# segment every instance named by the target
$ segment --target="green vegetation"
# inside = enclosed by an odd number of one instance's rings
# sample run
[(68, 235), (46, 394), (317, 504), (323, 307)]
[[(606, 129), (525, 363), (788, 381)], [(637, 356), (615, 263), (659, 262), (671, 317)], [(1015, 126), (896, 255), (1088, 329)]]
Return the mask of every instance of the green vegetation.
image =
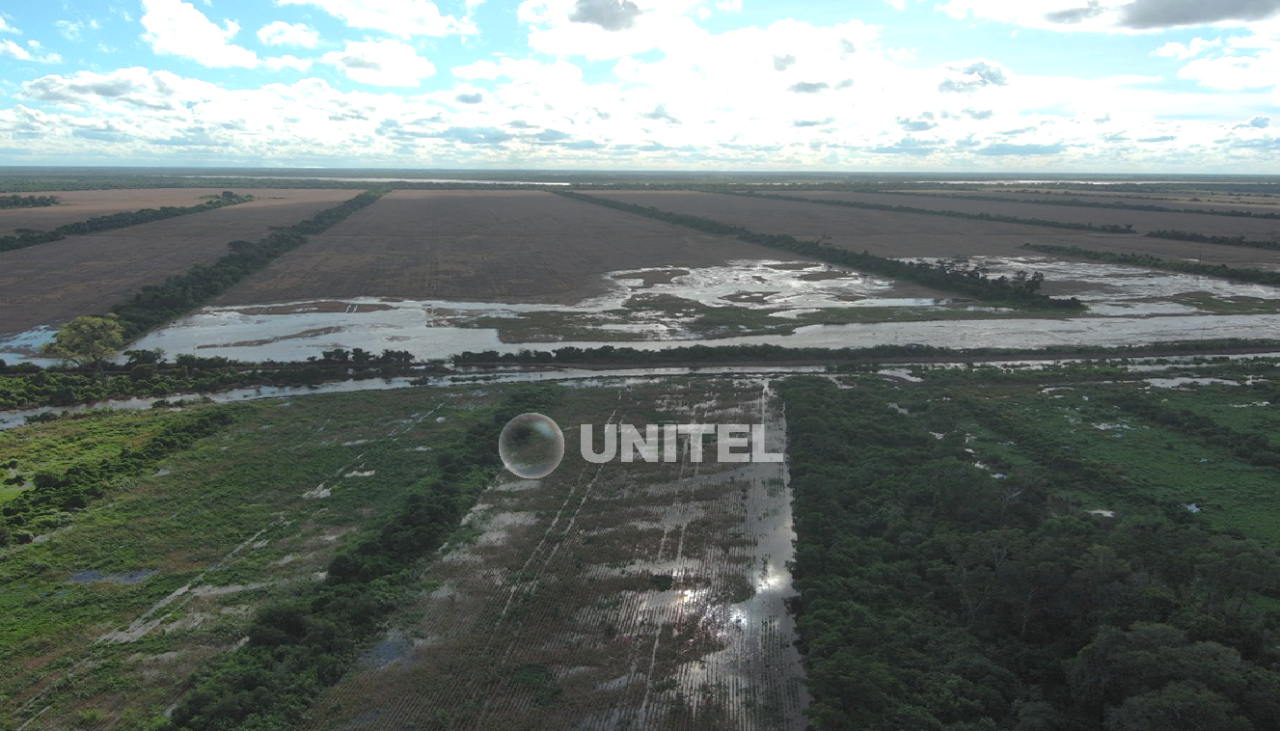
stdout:
[(0, 209), (26, 208), (39, 207), (47, 207), (59, 204), (59, 198), (56, 196), (38, 196), (32, 195), (22, 196), (14, 194), (15, 195), (0, 196)]
[(100, 364), (93, 370), (52, 367), (42, 368), (28, 364), (9, 367), (0, 360), (0, 409), (16, 409), (46, 406), (61, 407), (110, 399), (137, 397), (162, 397), (178, 394), (194, 394), (260, 386), (300, 386), (332, 381), (400, 376), (413, 372), (434, 373), (436, 365), (413, 366), (413, 355), (405, 351), (385, 350), (377, 356), (357, 348), (350, 351), (339, 349), (324, 352), (324, 357), (303, 362), (244, 363), (219, 357), (203, 358), (180, 353), (172, 363), (167, 362), (162, 351), (125, 350), (126, 362), (123, 366)]
[[(76, 460), (64, 469), (50, 469), (44, 461), (30, 468), (18, 460), (12, 460), (8, 466), (13, 476), (5, 480), (7, 484), (26, 485), (32, 486), (6, 501), (0, 509), (0, 547), (12, 542), (30, 542), (36, 535), (69, 522), (72, 514), (87, 507), (91, 501), (119, 488), (123, 480), (132, 478), (155, 466), (159, 461), (228, 425), (231, 419), (224, 412), (201, 410), (170, 419), (155, 433), (134, 445), (120, 447), (119, 451), (102, 457), (96, 461)], [(45, 458), (73, 459), (54, 450)]]
[(167, 728), (202, 730), (292, 727), (303, 719), (306, 706), (324, 687), (335, 684), (413, 584), (420, 562), (440, 547), (492, 477), (499, 464), (494, 446), (510, 414), (548, 409), (546, 390), (516, 390), (497, 408), (484, 413), (453, 444), (436, 446), (436, 470), (412, 484), (398, 509), (380, 529), (342, 551), (330, 562), (324, 583), (309, 595), (261, 608), (248, 629), (249, 644), (198, 675), (196, 686), (176, 709)]
[(742, 193), (727, 191), (746, 196), (788, 201), (796, 201), (853, 208), (940, 216), (1007, 223), (1013, 223), (1045, 227), (1127, 234), (1134, 233), (1132, 225), (1105, 224), (1096, 226), (1090, 223), (1079, 223), (987, 213), (968, 213), (956, 211), (945, 211), (907, 206), (827, 199), (817, 199), (766, 193), (753, 190)]
[(163, 207), (159, 209), (145, 209), (93, 217), (85, 221), (65, 224), (50, 231), (36, 231), (26, 230), (16, 235), (0, 237), (0, 252), (13, 250), (64, 239), (70, 235), (82, 235), (137, 225), (211, 210), (252, 200), (253, 196), (241, 196), (229, 191), (216, 198), (194, 206), (186, 207)]
[(112, 308), (124, 327), (126, 340), (131, 340), (154, 328), (206, 303), (255, 272), (264, 268), (277, 257), (306, 243), (305, 236), (320, 233), (377, 200), (386, 190), (370, 190), (294, 225), (272, 233), (256, 242), (234, 241), (228, 245), (231, 252), (210, 266), (196, 265), (184, 274), (171, 277), (161, 285), (147, 286), (127, 301)]
[(106, 317), (84, 316), (75, 318), (58, 330), (53, 340), (41, 349), (42, 354), (59, 358), (80, 365), (100, 365), (107, 359), (114, 355), (124, 343), (122, 326), (113, 314)]
[[(948, 196), (930, 195), (926, 193), (901, 192), (905, 195), (915, 195), (925, 197), (952, 198), (1010, 203), (1027, 202), (1025, 203), (1092, 208), (1102, 208), (1169, 213), (1178, 213), (1271, 219), (1280, 218), (1280, 213), (1227, 209), (1185, 208), (1177, 208), (1147, 204), (1130, 203), (1122, 201), (1094, 201), (1066, 198), (1057, 198), (1041, 194), (1036, 200), (1028, 201), (1013, 200), (1007, 197), (976, 195), (971, 194)], [(1148, 236), (1158, 235), (1149, 232)]]
[[(809, 714), (820, 729), (903, 729), (1276, 729), (1279, 713), (1280, 563), (1274, 545), (1280, 510), (1268, 503), (1264, 520), (1250, 518), (1245, 494), (1233, 503), (1205, 502), (1205, 514), (1193, 514), (1181, 505), (1205, 494), (1204, 475), (1246, 474), (1221, 464), (1233, 460), (1229, 446), (1190, 451), (1178, 432), (1115, 422), (1115, 407), (1088, 397), (1113, 393), (1148, 404), (1161, 399), (1130, 384), (1082, 383), (1042, 372), (1006, 373), (979, 371), (927, 371), (923, 383), (901, 386), (864, 376), (849, 390), (821, 379), (795, 378), (781, 384), (787, 408), (797, 544), (795, 583), (801, 594), (798, 624), (815, 702)], [(1253, 396), (1240, 386), (1199, 394), (1200, 400), (1222, 403)], [(1222, 493), (1256, 494), (1275, 478), (1272, 474), (1224, 487)], [(1041, 392), (1047, 381), (1061, 392)]]
[(1086, 249), (1081, 247), (1037, 244), (1024, 244), (1019, 248), (1057, 255), (1142, 267), (1224, 278), (1232, 281), (1271, 285), (1280, 285), (1280, 272), (1246, 268), (1233, 268), (1222, 264), (1214, 265), (1182, 260), (1168, 260), (1144, 254), (1130, 254)]
[(577, 200), (636, 214), (714, 234), (734, 236), (746, 242), (770, 247), (833, 264), (923, 285), (941, 290), (955, 292), (990, 302), (997, 302), (1011, 306), (1066, 310), (1082, 310), (1085, 306), (1076, 299), (1054, 299), (1038, 292), (1044, 276), (1037, 272), (1029, 276), (1023, 271), (1013, 278), (1003, 276), (993, 279), (988, 277), (980, 266), (971, 266), (960, 260), (920, 261), (903, 261), (837, 248), (825, 242), (799, 240), (784, 234), (771, 235), (752, 232), (744, 228), (696, 216), (674, 213), (599, 197), (556, 189), (557, 194)]

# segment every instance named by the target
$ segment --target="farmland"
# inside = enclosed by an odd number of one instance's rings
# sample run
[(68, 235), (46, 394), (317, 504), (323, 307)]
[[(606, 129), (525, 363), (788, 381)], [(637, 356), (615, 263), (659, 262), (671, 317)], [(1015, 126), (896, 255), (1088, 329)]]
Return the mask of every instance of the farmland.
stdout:
[[(218, 196), (223, 190), (207, 188), (173, 188), (169, 189), (127, 189), (80, 191), (57, 191), (33, 194), (55, 196), (60, 200), (57, 205), (38, 208), (20, 208), (0, 210), (0, 235), (12, 234), (16, 229), (50, 230), (62, 225), (86, 220), (93, 217), (151, 208), (195, 206), (205, 201), (208, 196)], [(251, 190), (237, 189), (238, 192), (265, 198), (275, 195), (297, 195), (299, 191), (274, 191), (257, 189)]]
[[(166, 277), (184, 272), (194, 264), (208, 264), (227, 254), (227, 244), (237, 239), (257, 239), (276, 226), (287, 226), (351, 197), (349, 190), (264, 190), (255, 202), (86, 236), (77, 236), (0, 254), (0, 284), (5, 306), (0, 311), (0, 333), (17, 333), (42, 325), (57, 325), (79, 315), (102, 313), (140, 287), (163, 282)], [(162, 199), (169, 197), (167, 191), (160, 191)]]
[[(867, 193), (808, 191), (784, 194), (804, 198), (914, 207), (930, 210), (1023, 217), (1082, 224), (1132, 226), (1136, 232), (1174, 230), (1219, 236), (1242, 236), (1247, 239), (1268, 240), (1280, 237), (1280, 220), (1273, 219), (1117, 209), (1088, 206), (1045, 205), (1022, 199), (1007, 201), (977, 200), (960, 196), (941, 197), (882, 193)], [(1210, 257), (1225, 255), (1222, 251), (1209, 252)], [(1153, 203), (1148, 201), (1131, 201), (1136, 204)]]
[(541, 191), (400, 191), (391, 192), (372, 206), (311, 241), (306, 247), (282, 257), (261, 273), (224, 294), (215, 304), (239, 305), (367, 296), (508, 303), (533, 302), (571, 304), (610, 290), (605, 275), (613, 271), (651, 267), (711, 266), (736, 259), (772, 259), (776, 253), (726, 237), (704, 235), (684, 228), (586, 205)]

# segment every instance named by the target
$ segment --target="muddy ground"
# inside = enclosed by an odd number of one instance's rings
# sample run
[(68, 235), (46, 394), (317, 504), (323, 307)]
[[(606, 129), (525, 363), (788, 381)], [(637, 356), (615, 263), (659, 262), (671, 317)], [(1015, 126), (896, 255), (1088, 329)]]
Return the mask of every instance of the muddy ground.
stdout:
[(556, 414), (566, 433), (566, 456), (557, 471), (541, 481), (521, 481), (509, 476), (486, 492), (467, 520), (476, 528), (471, 543), (454, 548), (423, 574), (421, 594), (347, 678), (312, 709), (313, 729), (803, 729), (806, 697), (786, 599), (793, 594), (786, 564), (793, 554), (785, 463), (694, 464), (685, 450), (679, 463), (589, 463), (579, 455), (579, 428), (568, 422), (594, 423), (598, 450), (601, 424), (665, 421), (708, 423), (765, 422), (768, 451), (783, 452), (785, 425), (780, 405), (760, 380), (674, 381), (617, 383), (572, 396), (577, 411), (569, 418)]

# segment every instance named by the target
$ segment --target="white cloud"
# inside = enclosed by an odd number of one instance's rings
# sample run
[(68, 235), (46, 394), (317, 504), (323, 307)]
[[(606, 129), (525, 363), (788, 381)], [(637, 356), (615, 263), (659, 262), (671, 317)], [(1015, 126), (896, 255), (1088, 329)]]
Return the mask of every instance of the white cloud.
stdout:
[(700, 40), (705, 34), (689, 15), (697, 11), (700, 0), (526, 0), (519, 6), (517, 14), (521, 22), (530, 26), (529, 43), (535, 50), (555, 56), (569, 56), (580, 55), (593, 60), (614, 59), (645, 52), (652, 49), (685, 47)]
[(308, 71), (314, 62), (309, 59), (300, 59), (292, 55), (284, 55), (286, 56), (266, 58), (262, 61), (263, 65), (274, 71), (278, 71), (286, 68), (296, 70), (302, 72)]
[(342, 20), (351, 28), (375, 30), (405, 39), (417, 36), (443, 36), (455, 34), (469, 35), (477, 32), (475, 25), (469, 18), (458, 19), (450, 15), (442, 15), (436, 4), (427, 0), (277, 0), (278, 5), (313, 5)]
[(94, 19), (72, 21), (70, 20), (63, 19), (55, 21), (54, 25), (62, 36), (69, 40), (78, 41), (82, 39), (85, 30), (97, 30), (101, 27), (99, 22)]
[(905, 10), (905, 0), (884, 0), (895, 9), (900, 11)]
[(949, 0), (938, 5), (938, 9), (956, 19), (990, 20), (1039, 29), (1127, 33), (1147, 33), (1178, 27), (1244, 27), (1276, 13), (1280, 7), (1274, 0)]
[(740, 12), (742, 8), (742, 0), (716, 0), (716, 8), (720, 10), (732, 12)]
[(357, 82), (380, 86), (397, 86), (414, 87), (419, 86), (419, 80), (435, 74), (435, 67), (429, 60), (418, 55), (412, 46), (397, 40), (380, 40), (378, 41), (348, 42), (346, 49), (325, 54), (321, 61), (336, 67), (349, 78)]
[(1221, 45), (1223, 40), (1219, 39), (1208, 41), (1201, 38), (1196, 38), (1188, 45), (1176, 42), (1169, 42), (1152, 52), (1153, 56), (1171, 57), (1183, 60), (1199, 55), (1205, 51)]
[(315, 48), (319, 43), (319, 34), (304, 23), (292, 24), (281, 21), (275, 21), (263, 27), (257, 32), (257, 36), (262, 43), (269, 46), (297, 46), (307, 48)]
[(142, 36), (156, 53), (184, 57), (208, 67), (253, 67), (259, 64), (258, 58), (252, 51), (228, 42), (240, 29), (236, 23), (228, 21), (225, 29), (220, 28), (193, 6), (180, 0), (143, 0), (144, 13), (141, 21), (146, 31)]
[[(0, 40), (0, 57), (9, 57), (21, 61), (34, 61), (40, 63), (59, 63), (62, 59), (58, 53), (49, 53), (41, 55), (34, 55), (28, 50), (8, 39)], [(38, 41), (31, 40), (27, 42), (31, 49), (38, 51), (41, 47)]]
[(1255, 56), (1222, 55), (1211, 58), (1201, 58), (1190, 62), (1177, 73), (1179, 78), (1196, 81), (1206, 87), (1234, 91), (1272, 87), (1280, 81), (1280, 59), (1274, 51), (1267, 51)]
[(9, 25), (3, 16), (0, 16), (0, 33), (8, 33), (21, 34), (21, 31)]

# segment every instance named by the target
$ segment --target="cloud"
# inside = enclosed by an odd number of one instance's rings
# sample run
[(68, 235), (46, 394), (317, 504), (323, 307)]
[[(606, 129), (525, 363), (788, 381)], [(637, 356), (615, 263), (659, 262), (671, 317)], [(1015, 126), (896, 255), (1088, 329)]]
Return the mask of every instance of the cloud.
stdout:
[(732, 12), (740, 12), (742, 8), (742, 0), (716, 0), (716, 8), (720, 10)]
[(633, 27), (641, 12), (638, 6), (629, 0), (576, 0), (576, 4), (569, 16), (569, 20), (576, 23), (587, 23), (597, 25), (607, 31), (614, 32), (623, 30)]
[(774, 70), (781, 72), (785, 71), (796, 63), (797, 60), (795, 55), (787, 54), (788, 55), (776, 56), (778, 55), (773, 56), (773, 66)]
[(1009, 78), (1001, 65), (981, 60), (976, 60), (964, 65), (952, 65), (947, 67), (946, 77), (938, 86), (938, 91), (946, 93), (969, 93), (990, 86), (1006, 86)]
[(1195, 37), (1189, 45), (1176, 42), (1169, 42), (1152, 52), (1153, 56), (1172, 57), (1182, 60), (1199, 55), (1207, 50), (1222, 45), (1221, 38), (1210, 41)]
[(281, 21), (275, 21), (263, 27), (257, 32), (257, 36), (264, 45), (273, 46), (295, 46), (307, 48), (315, 48), (319, 43), (319, 34), (304, 23), (292, 24)]
[(984, 120), (989, 119), (993, 116), (994, 112), (993, 110), (979, 110), (972, 108), (966, 108), (961, 111), (973, 120)]
[(897, 154), (913, 156), (925, 156), (931, 154), (939, 147), (940, 143), (932, 140), (921, 140), (908, 136), (890, 145), (884, 145), (871, 148), (867, 151), (878, 154)]
[(681, 124), (681, 122), (670, 114), (667, 110), (665, 104), (657, 104), (652, 111), (641, 115), (643, 118), (660, 121), (665, 121), (672, 124)]
[(302, 72), (308, 71), (314, 62), (309, 59), (301, 59), (291, 55), (284, 55), (286, 56), (268, 58), (263, 60), (263, 65), (272, 70), (277, 71), (288, 68)]
[(792, 126), (798, 128), (807, 128), (827, 125), (834, 122), (834, 117), (828, 117), (821, 120), (797, 120), (792, 123)]
[(1280, 79), (1280, 51), (1265, 51), (1256, 56), (1240, 55), (1225, 55), (1195, 59), (1179, 70), (1177, 76), (1182, 79), (1198, 81), (1202, 86), (1218, 89), (1238, 91), (1249, 89), (1257, 89), (1275, 86)]
[(798, 82), (788, 87), (788, 91), (805, 94), (815, 94), (830, 88), (830, 84), (823, 82)]
[(514, 135), (492, 127), (450, 127), (436, 135), (441, 138), (473, 145), (490, 145), (499, 144), (515, 139)]
[[(93, 19), (74, 21), (63, 19), (54, 22), (54, 26), (63, 37), (69, 40), (78, 41), (82, 39), (85, 30), (96, 30), (100, 28), (99, 22)], [(4, 22), (0, 19), (0, 23)]]
[(1235, 129), (1246, 129), (1250, 128), (1259, 129), (1264, 129), (1269, 127), (1271, 121), (1269, 117), (1259, 116), (1255, 115), (1245, 122), (1234, 126)]
[[(21, 61), (33, 61), (41, 63), (57, 63), (62, 61), (61, 56), (55, 52), (42, 55), (35, 55), (9, 39), (0, 40), (0, 57), (9, 57)], [(40, 47), (38, 42), (32, 41), (28, 43), (36, 50)]]
[(1045, 13), (1044, 17), (1051, 23), (1076, 24), (1102, 15), (1105, 11), (1098, 0), (1088, 0), (1087, 6), (1068, 8)]
[(9, 25), (3, 16), (0, 16), (0, 33), (6, 33), (21, 34), (21, 31)]
[(219, 28), (191, 4), (175, 0), (143, 0), (144, 13), (141, 20), (146, 32), (142, 36), (157, 54), (183, 57), (209, 67), (255, 67), (260, 61), (252, 51), (228, 42), (240, 29), (234, 22), (228, 21), (225, 29)]
[(427, 0), (276, 0), (278, 5), (309, 5), (321, 8), (329, 14), (342, 20), (351, 28), (374, 30), (405, 39), (417, 36), (431, 36), (436, 37), (456, 34), (469, 35), (477, 32), (475, 25), (469, 18), (458, 19), (450, 15), (442, 15), (436, 4)]
[(931, 112), (925, 112), (916, 118), (902, 117), (897, 117), (895, 121), (904, 131), (913, 132), (930, 130), (938, 126), (937, 122), (933, 121), (935, 117)]
[(895, 9), (900, 11), (905, 10), (905, 0), (884, 0)]
[(180, 108), (186, 103), (195, 103), (210, 100), (217, 95), (216, 86), (205, 82), (189, 80), (165, 71), (151, 72), (141, 67), (132, 67), (105, 74), (81, 71), (70, 77), (50, 75), (22, 84), (22, 95), (27, 98), (86, 108), (117, 105), (134, 110), (166, 111)]
[(987, 156), (1036, 156), (1055, 155), (1065, 151), (1066, 146), (1060, 143), (1050, 144), (1029, 144), (995, 143), (976, 150), (976, 154)]
[(435, 67), (428, 59), (419, 56), (412, 46), (397, 40), (384, 39), (377, 41), (349, 42), (344, 50), (326, 53), (320, 61), (332, 65), (353, 81), (378, 86), (418, 87), (421, 79), (435, 74)]
[(459, 103), (472, 105), (482, 103), (484, 99), (484, 95), (480, 93), (459, 93), (453, 98)]
[(1280, 0), (1136, 0), (1121, 10), (1119, 25), (1124, 27), (1143, 30), (1195, 25), (1206, 25), (1228, 21), (1257, 21), (1266, 19), (1280, 13)]

